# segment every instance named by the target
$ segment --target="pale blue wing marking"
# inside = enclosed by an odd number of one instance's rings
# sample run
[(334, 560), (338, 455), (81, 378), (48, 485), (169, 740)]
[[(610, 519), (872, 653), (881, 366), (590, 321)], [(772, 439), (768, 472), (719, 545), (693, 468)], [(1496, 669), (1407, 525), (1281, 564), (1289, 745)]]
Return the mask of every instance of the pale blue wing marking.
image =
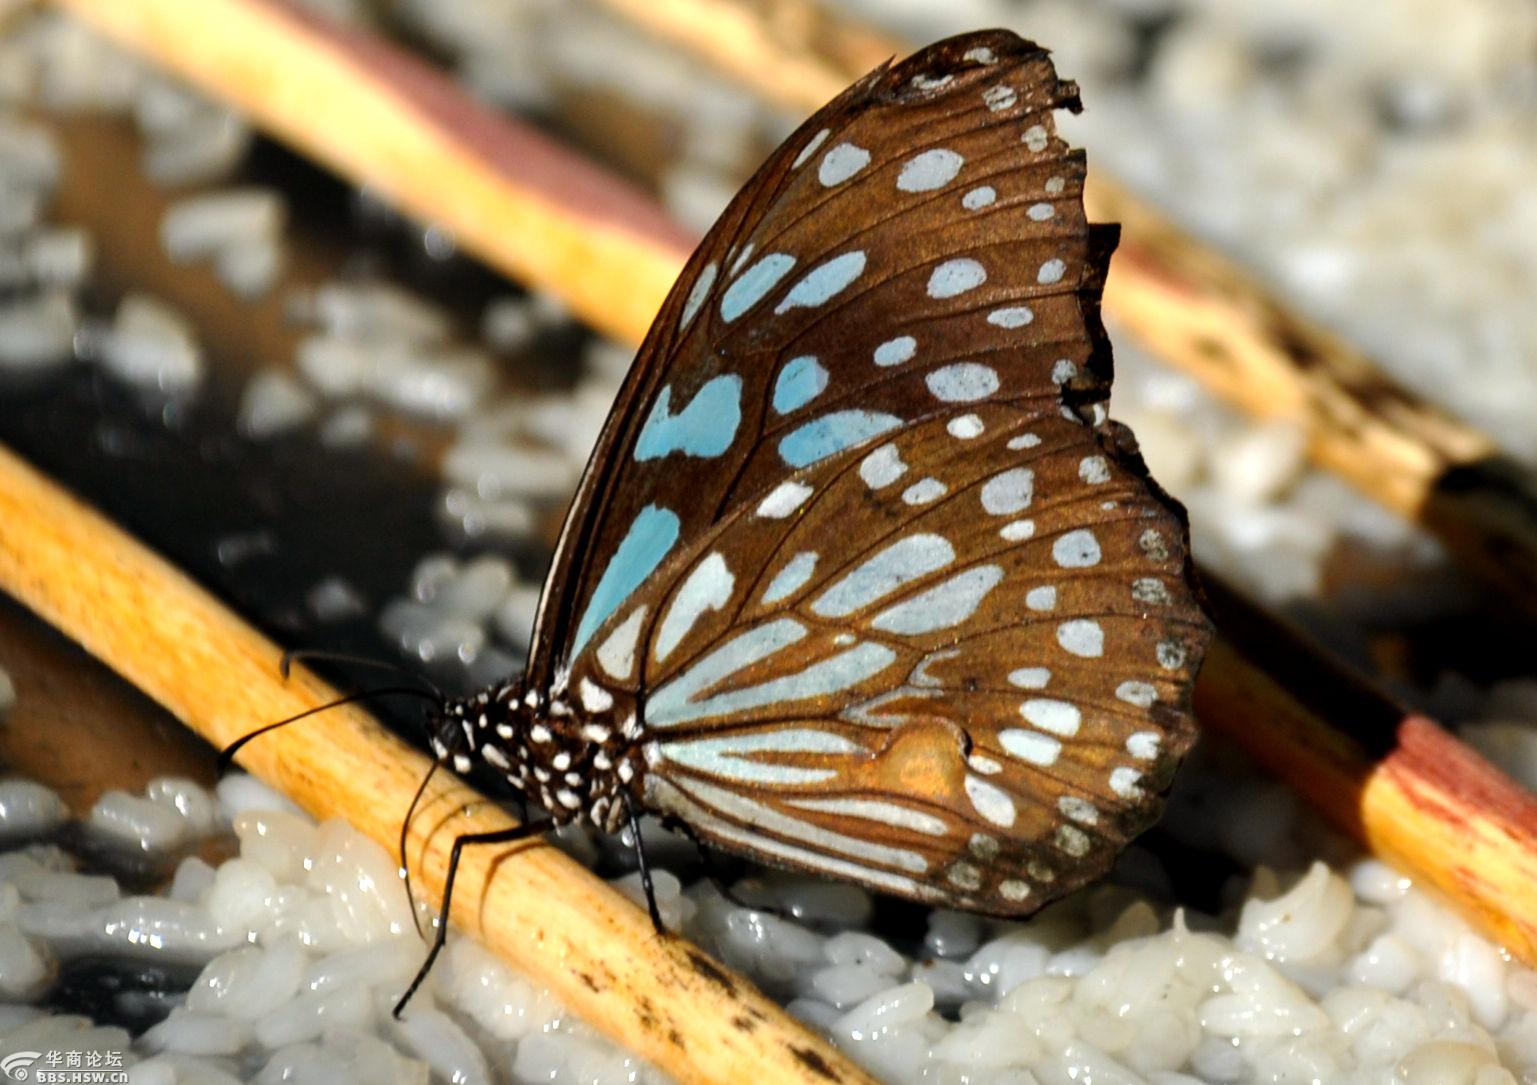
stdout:
[(910, 582), (942, 569), (955, 560), (955, 551), (949, 542), (939, 535), (918, 534), (899, 539), (872, 556), (827, 589), (812, 604), (811, 610), (821, 617), (844, 617), (866, 607)]
[(590, 637), (657, 567), (677, 542), (681, 521), (672, 511), (649, 504), (639, 512), (611, 558), (591, 596), (576, 633), (570, 655), (577, 656)]
[(782, 314), (795, 307), (815, 307), (824, 303), (850, 285), (864, 270), (867, 258), (865, 252), (856, 250), (833, 258), (815, 268), (793, 287), (775, 308), (775, 314)]
[(860, 643), (792, 674), (783, 675), (753, 686), (731, 689), (695, 701), (697, 695), (806, 636), (806, 629), (800, 622), (782, 618), (742, 633), (655, 691), (648, 700), (646, 714), (647, 725), (665, 727), (713, 716), (730, 716), (780, 702), (791, 703), (849, 689), (884, 669), (897, 659), (895, 651), (881, 644)]
[(779, 450), (781, 457), (792, 467), (803, 467), (850, 447), (856, 446), (872, 438), (902, 425), (901, 419), (889, 414), (864, 410), (843, 410), (819, 417), (793, 431), (780, 441)]
[(660, 458), (675, 452), (702, 458), (719, 456), (729, 448), (740, 426), (742, 381), (740, 375), (728, 374), (713, 378), (702, 386), (686, 407), (676, 414), (670, 413), (671, 387), (667, 386), (661, 390), (636, 442), (634, 456), (637, 462)]
[(814, 356), (804, 355), (793, 359), (785, 365), (776, 381), (773, 397), (773, 405), (776, 412), (782, 415), (787, 414), (807, 403), (826, 389), (829, 377), (827, 371)]
[(795, 258), (785, 253), (770, 253), (762, 257), (746, 269), (725, 291), (721, 299), (720, 308), (723, 319), (728, 322), (734, 321), (758, 303), (795, 265)]

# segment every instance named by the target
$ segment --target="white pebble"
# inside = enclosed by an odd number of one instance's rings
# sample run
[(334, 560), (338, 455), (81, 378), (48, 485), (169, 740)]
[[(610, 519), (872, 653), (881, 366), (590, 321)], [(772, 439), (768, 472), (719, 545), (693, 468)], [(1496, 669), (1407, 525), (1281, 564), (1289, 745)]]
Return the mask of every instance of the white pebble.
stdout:
[(894, 977), (900, 974), (907, 961), (885, 941), (869, 933), (857, 931), (845, 931), (834, 935), (825, 942), (822, 949), (827, 960), (836, 965), (858, 965), (868, 967), (881, 974)]
[[(413, 1005), (408, 1008), (395, 1030), (406, 1048), (429, 1065), (436, 1079), (468, 1085), (491, 1085), (493, 1079), (484, 1055), (479, 1048), (452, 1019), (440, 1011), (421, 1005)], [(520, 1075), (524, 1081), (532, 1079)]]
[(1505, 989), (1505, 965), (1498, 950), (1478, 935), (1468, 933), (1457, 937), (1441, 956), (1439, 971), (1440, 978), (1461, 988), (1466, 992), (1474, 1018), (1483, 1027), (1492, 1032), (1502, 1025), (1507, 1015), (1509, 1004)]
[(292, 999), (298, 991), (308, 958), (296, 937), (278, 937), (267, 946), (245, 946), (217, 957), (207, 965), (187, 993), (187, 1009), (253, 1021), (277, 1010)]
[[(12, 839), (37, 837), (47, 834), (68, 820), (69, 812), (62, 799), (52, 790), (35, 782), (18, 778), (0, 780), (0, 834)], [(9, 678), (0, 671), (0, 694), (10, 689)], [(4, 697), (0, 695), (0, 712), (5, 709)]]
[(1243, 908), (1234, 942), (1243, 947), (1261, 953), (1269, 959), (1284, 961), (1307, 961), (1325, 951), (1335, 940), (1351, 917), (1353, 898), (1348, 885), (1321, 862), (1315, 862), (1306, 876), (1287, 893), (1271, 901), (1249, 900)]
[(87, 824), (94, 830), (123, 841), (143, 851), (168, 851), (180, 845), (191, 836), (190, 827), (186, 819), (174, 808), (117, 790), (112, 790), (103, 794), (90, 812)]
[(1346, 975), (1355, 982), (1372, 986), (1396, 994), (1404, 992), (1419, 975), (1424, 963), (1419, 954), (1397, 934), (1385, 933), (1377, 937), (1361, 952), (1346, 963)]
[(878, 993), (893, 986), (892, 977), (883, 974), (867, 966), (851, 965), (842, 965), (821, 969), (811, 975), (805, 993), (837, 1008), (846, 1010)]
[[(14, 922), (0, 921), (0, 994), (9, 1000), (26, 1000), (37, 997), (51, 976), (50, 960), (31, 939), (27, 938)], [(6, 1031), (0, 1026), (0, 1035)]]
[(37, 295), (0, 302), (0, 368), (18, 373), (42, 370), (63, 364), (73, 358), (78, 318), (75, 304), (67, 294), (57, 291), (48, 291)]
[(107, 370), (128, 383), (172, 394), (189, 390), (201, 381), (204, 369), (204, 359), (191, 327), (184, 317), (161, 302), (142, 294), (128, 294), (119, 305), (113, 325), (101, 345), (100, 360)]
[(217, 1014), (201, 1013), (194, 1010), (177, 1009), (165, 1020), (148, 1030), (141, 1039), (149, 1051), (171, 1051), (194, 1055), (211, 1056), (226, 1056), (238, 1054), (248, 1041), (251, 1030), (248, 1023)]
[(270, 189), (245, 187), (216, 191), (205, 191), (177, 200), (168, 207), (161, 221), (160, 234), (163, 247), (173, 261), (183, 263), (213, 258), (229, 248), (270, 240), (283, 228), (286, 211), (281, 195)]

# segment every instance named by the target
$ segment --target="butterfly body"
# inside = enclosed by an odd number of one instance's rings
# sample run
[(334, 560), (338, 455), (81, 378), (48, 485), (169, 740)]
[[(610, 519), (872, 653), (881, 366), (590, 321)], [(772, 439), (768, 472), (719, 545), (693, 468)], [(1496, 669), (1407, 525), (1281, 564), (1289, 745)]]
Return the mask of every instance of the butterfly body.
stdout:
[(512, 680), (465, 697), (446, 700), (434, 724), (431, 745), (436, 758), (465, 774), (478, 762), (487, 765), (521, 796), (545, 810), (556, 826), (582, 821), (604, 832), (616, 832), (627, 823), (631, 803), (639, 798), (645, 763), (637, 712), (632, 699), (619, 699), (589, 682), (574, 699), (566, 689), (534, 690)]
[(465, 770), (483, 761), (560, 823), (582, 820), (612, 832), (641, 809), (681, 822), (702, 840), (775, 864), (843, 878), (910, 899), (996, 914), (1024, 914), (1103, 873), (1129, 839), (1148, 825), (1193, 734), (1188, 694), (1211, 630), (1195, 599), (1182, 510), (1149, 480), (1129, 432), (1106, 417), (1112, 358), (1097, 306), (1115, 230), (1086, 223), (1081, 200), (1084, 159), (1054, 136), (1053, 110), (1077, 107), (1076, 87), (1057, 78), (1043, 49), (997, 30), (950, 39), (869, 75), (806, 122), (744, 188), (686, 266), (625, 382), (573, 503), (544, 591), (526, 675), (444, 707), (433, 744), (439, 759)]

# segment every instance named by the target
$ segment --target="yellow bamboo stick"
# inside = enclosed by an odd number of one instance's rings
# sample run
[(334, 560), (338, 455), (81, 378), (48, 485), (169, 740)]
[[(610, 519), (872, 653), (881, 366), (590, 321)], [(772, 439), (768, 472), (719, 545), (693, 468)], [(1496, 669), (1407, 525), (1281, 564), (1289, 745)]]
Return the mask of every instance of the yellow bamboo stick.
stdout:
[(580, 157), (527, 127), (513, 126), (458, 91), (450, 79), (373, 37), (333, 24), (276, 0), (60, 0), (63, 6), (99, 30), (241, 108), (260, 126), (344, 176), (371, 186), (408, 214), (444, 225), (465, 249), (523, 283), (557, 291), (572, 311), (595, 329), (621, 339), (635, 338), (647, 328), (693, 239), (636, 189), (586, 165)]
[[(825, 1042), (814, 1037), (750, 985), (681, 938), (656, 936), (645, 912), (549, 845), (534, 842), (508, 848), (482, 847), (465, 850), (454, 895), (454, 922), (555, 994), (588, 1021), (683, 1082), (866, 1083), (870, 1079)], [(302, 667), (286, 683), (278, 676), (279, 650), (186, 576), (0, 447), (0, 586), (98, 656), (216, 746), (225, 746), (263, 721), (280, 719), (334, 699), (336, 693)], [(239, 762), (320, 819), (342, 817), (393, 852), (406, 807), (430, 763), (355, 706), (343, 706), (244, 746)], [(496, 805), (442, 773), (414, 822), (408, 849), (414, 883), (440, 900), (450, 846), (458, 834), (494, 831), (516, 824)]]

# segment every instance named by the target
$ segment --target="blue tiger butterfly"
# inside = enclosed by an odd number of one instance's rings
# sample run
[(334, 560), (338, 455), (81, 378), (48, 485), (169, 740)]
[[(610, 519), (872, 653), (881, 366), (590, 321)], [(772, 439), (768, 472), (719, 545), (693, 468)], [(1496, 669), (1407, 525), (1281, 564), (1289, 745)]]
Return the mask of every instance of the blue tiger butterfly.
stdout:
[[(703, 240), (665, 302), (618, 396), (567, 516), (541, 602), (526, 674), (442, 706), (432, 725), (435, 757), (463, 772), (483, 762), (559, 824), (582, 821), (613, 833), (647, 811), (682, 824), (695, 838), (767, 863), (840, 878), (915, 901), (1001, 915), (1023, 915), (1103, 874), (1128, 840), (1155, 819), (1174, 769), (1194, 738), (1189, 691), (1211, 632), (1194, 589), (1183, 510), (1149, 479), (1128, 430), (1106, 417), (1112, 362), (1098, 303), (1117, 228), (1087, 224), (1081, 198), (1085, 158), (1056, 137), (1052, 111), (1080, 108), (1075, 84), (1058, 79), (1044, 49), (1002, 30), (953, 37), (869, 74), (812, 117), (760, 168)], [(546, 822), (454, 846), (541, 832)]]

